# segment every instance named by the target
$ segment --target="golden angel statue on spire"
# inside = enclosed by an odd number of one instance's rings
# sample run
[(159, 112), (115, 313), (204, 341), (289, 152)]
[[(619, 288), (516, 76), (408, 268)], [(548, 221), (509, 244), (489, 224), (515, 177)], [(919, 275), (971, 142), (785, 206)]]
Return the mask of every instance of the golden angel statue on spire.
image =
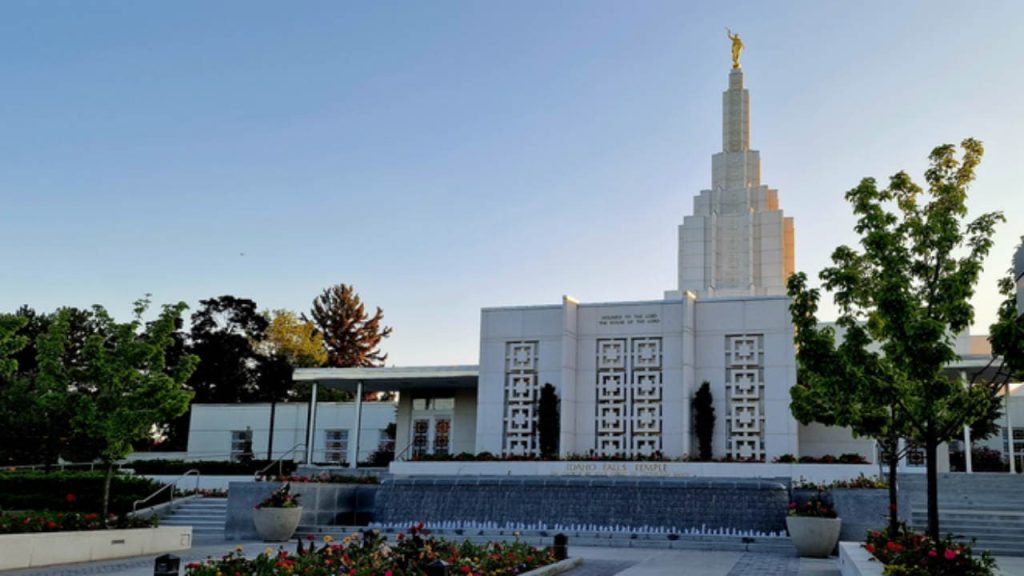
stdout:
[(732, 42), (732, 69), (740, 69), (740, 55), (744, 47), (743, 43), (738, 33), (733, 34), (729, 28), (726, 28), (728, 36)]

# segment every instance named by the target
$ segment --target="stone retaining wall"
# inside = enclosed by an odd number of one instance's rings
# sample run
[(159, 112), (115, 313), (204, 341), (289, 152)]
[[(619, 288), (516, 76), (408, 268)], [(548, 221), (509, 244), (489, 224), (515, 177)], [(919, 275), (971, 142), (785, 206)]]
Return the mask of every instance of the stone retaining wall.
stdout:
[[(300, 525), (365, 525), (374, 519), (374, 504), (378, 486), (362, 484), (297, 483), (291, 483), (291, 493), (299, 495), (303, 511)], [(227, 513), (225, 525), (225, 537), (230, 540), (241, 539), (253, 539), (257, 537), (252, 520), (252, 512), (257, 504), (282, 485), (278, 482), (232, 482), (229, 487)]]
[(542, 522), (550, 525), (647, 526), (683, 530), (694, 528), (748, 530), (767, 533), (785, 531), (785, 517), (789, 499), (787, 485), (781, 481), (746, 479), (661, 479), (550, 477), (468, 477), (398, 478), (384, 480), (377, 495), (375, 521), (387, 524), (420, 521), (432, 523), (456, 521), (497, 524)]
[[(889, 502), (887, 489), (830, 489), (825, 499), (830, 500), (842, 522), (840, 541), (865, 542), (867, 531), (874, 529), (884, 529), (888, 524), (888, 512)], [(910, 517), (910, 495), (905, 491), (901, 490), (898, 495), (899, 518), (906, 522)], [(793, 490), (793, 500), (802, 504), (818, 492), (811, 490)]]
[(104, 560), (165, 553), (190, 549), (192, 544), (192, 528), (188, 526), (171, 526), (169, 527), (61, 532), (28, 533), (0, 535), (0, 571)]

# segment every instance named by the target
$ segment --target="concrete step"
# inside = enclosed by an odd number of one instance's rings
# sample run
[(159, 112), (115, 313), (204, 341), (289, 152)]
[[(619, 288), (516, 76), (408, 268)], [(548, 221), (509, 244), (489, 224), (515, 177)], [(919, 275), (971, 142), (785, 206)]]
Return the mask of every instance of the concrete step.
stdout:
[[(939, 508), (954, 508), (959, 509), (968, 508), (984, 510), (1001, 509), (1024, 512), (1024, 501), (1018, 500), (1019, 493), (1008, 493), (995, 498), (991, 498), (981, 499), (969, 497), (959, 498), (940, 498), (938, 502)], [(927, 501), (923, 499), (911, 498), (910, 504), (913, 508), (927, 509)]]
[[(1016, 516), (993, 515), (945, 514), (940, 513), (939, 518), (940, 522), (962, 523), (988, 525), (1024, 525), (1024, 518)], [(928, 514), (918, 513), (913, 513), (909, 516), (912, 521), (926, 523), (928, 518)]]
[(227, 508), (225, 498), (195, 498), (186, 501), (175, 507), (173, 511), (161, 520), (161, 524), (167, 526), (192, 526), (194, 534), (223, 534), (226, 522)]
[(189, 516), (211, 518), (226, 518), (226, 512), (220, 511), (199, 510), (193, 509), (176, 509), (170, 513), (170, 515), (179, 516)]

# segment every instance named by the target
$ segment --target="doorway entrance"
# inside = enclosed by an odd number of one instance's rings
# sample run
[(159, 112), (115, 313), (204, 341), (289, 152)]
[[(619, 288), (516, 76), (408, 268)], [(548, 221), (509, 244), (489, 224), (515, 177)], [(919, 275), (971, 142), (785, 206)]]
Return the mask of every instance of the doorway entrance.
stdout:
[(420, 398), (413, 401), (410, 436), (411, 453), (414, 458), (426, 455), (450, 455), (454, 402), (454, 398)]

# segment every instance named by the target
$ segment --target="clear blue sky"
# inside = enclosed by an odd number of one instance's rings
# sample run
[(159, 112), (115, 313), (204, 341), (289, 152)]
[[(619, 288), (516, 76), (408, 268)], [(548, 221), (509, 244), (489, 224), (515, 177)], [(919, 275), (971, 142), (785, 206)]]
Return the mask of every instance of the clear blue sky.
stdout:
[(1022, 72), (1024, 2), (597, 2), (116, 2), (0, 2), (0, 310), (100, 303), (126, 318), (132, 300), (149, 291), (158, 303), (231, 294), (253, 298), (263, 307), (304, 311), (323, 286), (352, 283), (370, 305), (381, 305), (394, 334), (384, 347), (396, 364), (476, 363), (481, 306), (557, 303), (563, 293), (588, 301), (656, 299), (676, 284), (676, 228), (710, 178), (710, 155), (721, 148), (721, 97), (730, 63), (725, 25), (744, 35), (743, 64), (752, 101), (752, 143), (762, 154), (763, 182), (779, 189), (781, 206), (796, 219), (796, 266), (816, 276), (837, 243), (854, 241), (851, 214), (841, 195), (865, 176), (884, 178), (903, 168), (920, 178), (931, 147), (971, 136), (984, 140), (987, 152), (969, 202), (973, 212), (1002, 208), (1007, 214), (976, 299), (979, 332), (986, 332), (997, 303), (995, 285), (1024, 229), (1024, 76)]

